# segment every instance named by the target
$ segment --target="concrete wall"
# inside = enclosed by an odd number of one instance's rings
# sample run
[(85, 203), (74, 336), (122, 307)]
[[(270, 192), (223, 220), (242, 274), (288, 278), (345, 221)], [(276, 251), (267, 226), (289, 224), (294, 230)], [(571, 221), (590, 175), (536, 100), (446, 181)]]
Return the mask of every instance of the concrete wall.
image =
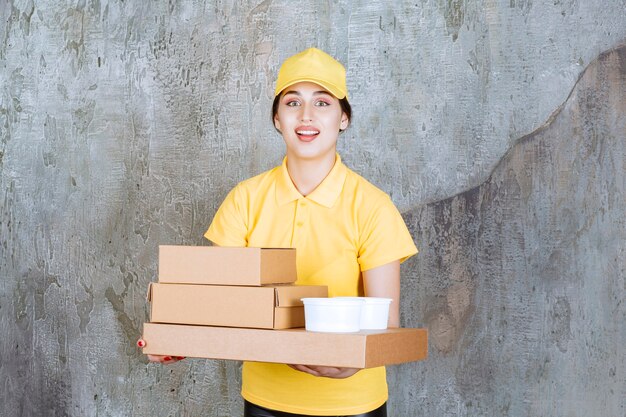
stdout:
[(238, 363), (190, 359), (169, 367), (147, 364), (134, 346), (147, 315), (145, 292), (156, 271), (156, 251), (158, 244), (203, 244), (202, 235), (221, 200), (235, 183), (279, 163), (284, 146), (268, 120), (273, 83), (279, 63), (292, 53), (315, 44), (346, 64), (355, 119), (351, 128), (341, 137), (340, 152), (347, 163), (390, 194), (404, 214), (421, 252), (403, 265), (402, 320), (405, 326), (428, 326), (431, 332), (430, 360), (389, 368), (391, 416), (620, 416), (625, 410), (625, 301), (626, 49), (626, 15), (625, 1), (552, 0), (379, 2), (353, 1), (86, 2), (16, 0), (0, 2), (0, 416), (125, 416), (172, 415), (236, 416), (241, 413)]

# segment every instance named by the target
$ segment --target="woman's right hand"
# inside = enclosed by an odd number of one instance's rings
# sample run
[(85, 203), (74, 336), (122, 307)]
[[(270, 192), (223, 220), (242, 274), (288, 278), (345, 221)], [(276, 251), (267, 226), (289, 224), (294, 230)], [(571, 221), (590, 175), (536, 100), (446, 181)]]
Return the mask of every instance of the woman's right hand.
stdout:
[(148, 354), (147, 356), (149, 361), (155, 363), (169, 364), (177, 362), (185, 358), (186, 357), (174, 356), (156, 355), (152, 355)]
[[(178, 356), (156, 355), (147, 354), (148, 360), (151, 362), (156, 363), (169, 364), (177, 362), (185, 358), (186, 357)], [(142, 339), (137, 340), (137, 347), (142, 348), (146, 346), (146, 342)]]

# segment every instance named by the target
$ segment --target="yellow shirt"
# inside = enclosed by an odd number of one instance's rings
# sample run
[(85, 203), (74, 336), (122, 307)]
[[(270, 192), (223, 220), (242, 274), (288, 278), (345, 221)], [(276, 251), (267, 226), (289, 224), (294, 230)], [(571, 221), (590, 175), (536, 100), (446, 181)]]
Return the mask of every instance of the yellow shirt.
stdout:
[[(281, 247), (296, 247), (298, 285), (328, 285), (330, 296), (363, 296), (361, 272), (397, 260), (403, 260), (418, 252), (400, 214), (386, 194), (346, 167), (338, 155), (334, 167), (321, 184), (309, 196), (303, 197), (294, 186), (287, 171), (286, 158), (280, 166), (238, 184), (228, 195), (214, 217), (205, 237), (220, 246)], [(315, 377), (280, 364), (245, 362), (242, 373), (242, 396), (247, 400), (262, 407), (292, 413), (314, 415), (347, 415), (365, 413), (382, 405), (388, 398), (385, 367), (361, 370), (347, 379)]]

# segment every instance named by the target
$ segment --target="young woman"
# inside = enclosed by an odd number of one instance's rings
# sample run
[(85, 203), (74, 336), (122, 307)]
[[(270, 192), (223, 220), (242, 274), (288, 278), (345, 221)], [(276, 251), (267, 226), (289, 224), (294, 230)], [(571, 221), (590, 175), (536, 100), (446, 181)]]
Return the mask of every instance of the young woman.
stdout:
[[(389, 327), (398, 327), (399, 320), (400, 263), (418, 251), (398, 211), (386, 194), (346, 167), (335, 150), (339, 136), (350, 124), (351, 108), (348, 102), (344, 66), (319, 49), (310, 48), (287, 59), (279, 71), (272, 110), (272, 121), (286, 143), (286, 156), (280, 166), (238, 184), (228, 195), (217, 212), (204, 237), (219, 246), (296, 247), (298, 281), (299, 285), (328, 285), (330, 296), (371, 296), (392, 298)], [(242, 371), (242, 395), (245, 400), (244, 417), (267, 416), (386, 416), (387, 385), (384, 367), (363, 370), (315, 366), (245, 362)], [(150, 357), (156, 361), (164, 361), (164, 357)]]

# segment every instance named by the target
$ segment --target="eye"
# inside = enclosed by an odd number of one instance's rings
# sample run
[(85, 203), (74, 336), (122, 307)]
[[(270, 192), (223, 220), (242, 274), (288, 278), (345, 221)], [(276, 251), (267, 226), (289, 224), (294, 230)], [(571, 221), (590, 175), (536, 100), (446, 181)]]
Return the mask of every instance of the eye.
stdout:
[(332, 104), (324, 100), (320, 100), (315, 103), (316, 106), (324, 107), (329, 106)]
[(299, 101), (294, 99), (290, 99), (285, 102), (285, 105), (291, 107), (295, 107), (300, 105)]

